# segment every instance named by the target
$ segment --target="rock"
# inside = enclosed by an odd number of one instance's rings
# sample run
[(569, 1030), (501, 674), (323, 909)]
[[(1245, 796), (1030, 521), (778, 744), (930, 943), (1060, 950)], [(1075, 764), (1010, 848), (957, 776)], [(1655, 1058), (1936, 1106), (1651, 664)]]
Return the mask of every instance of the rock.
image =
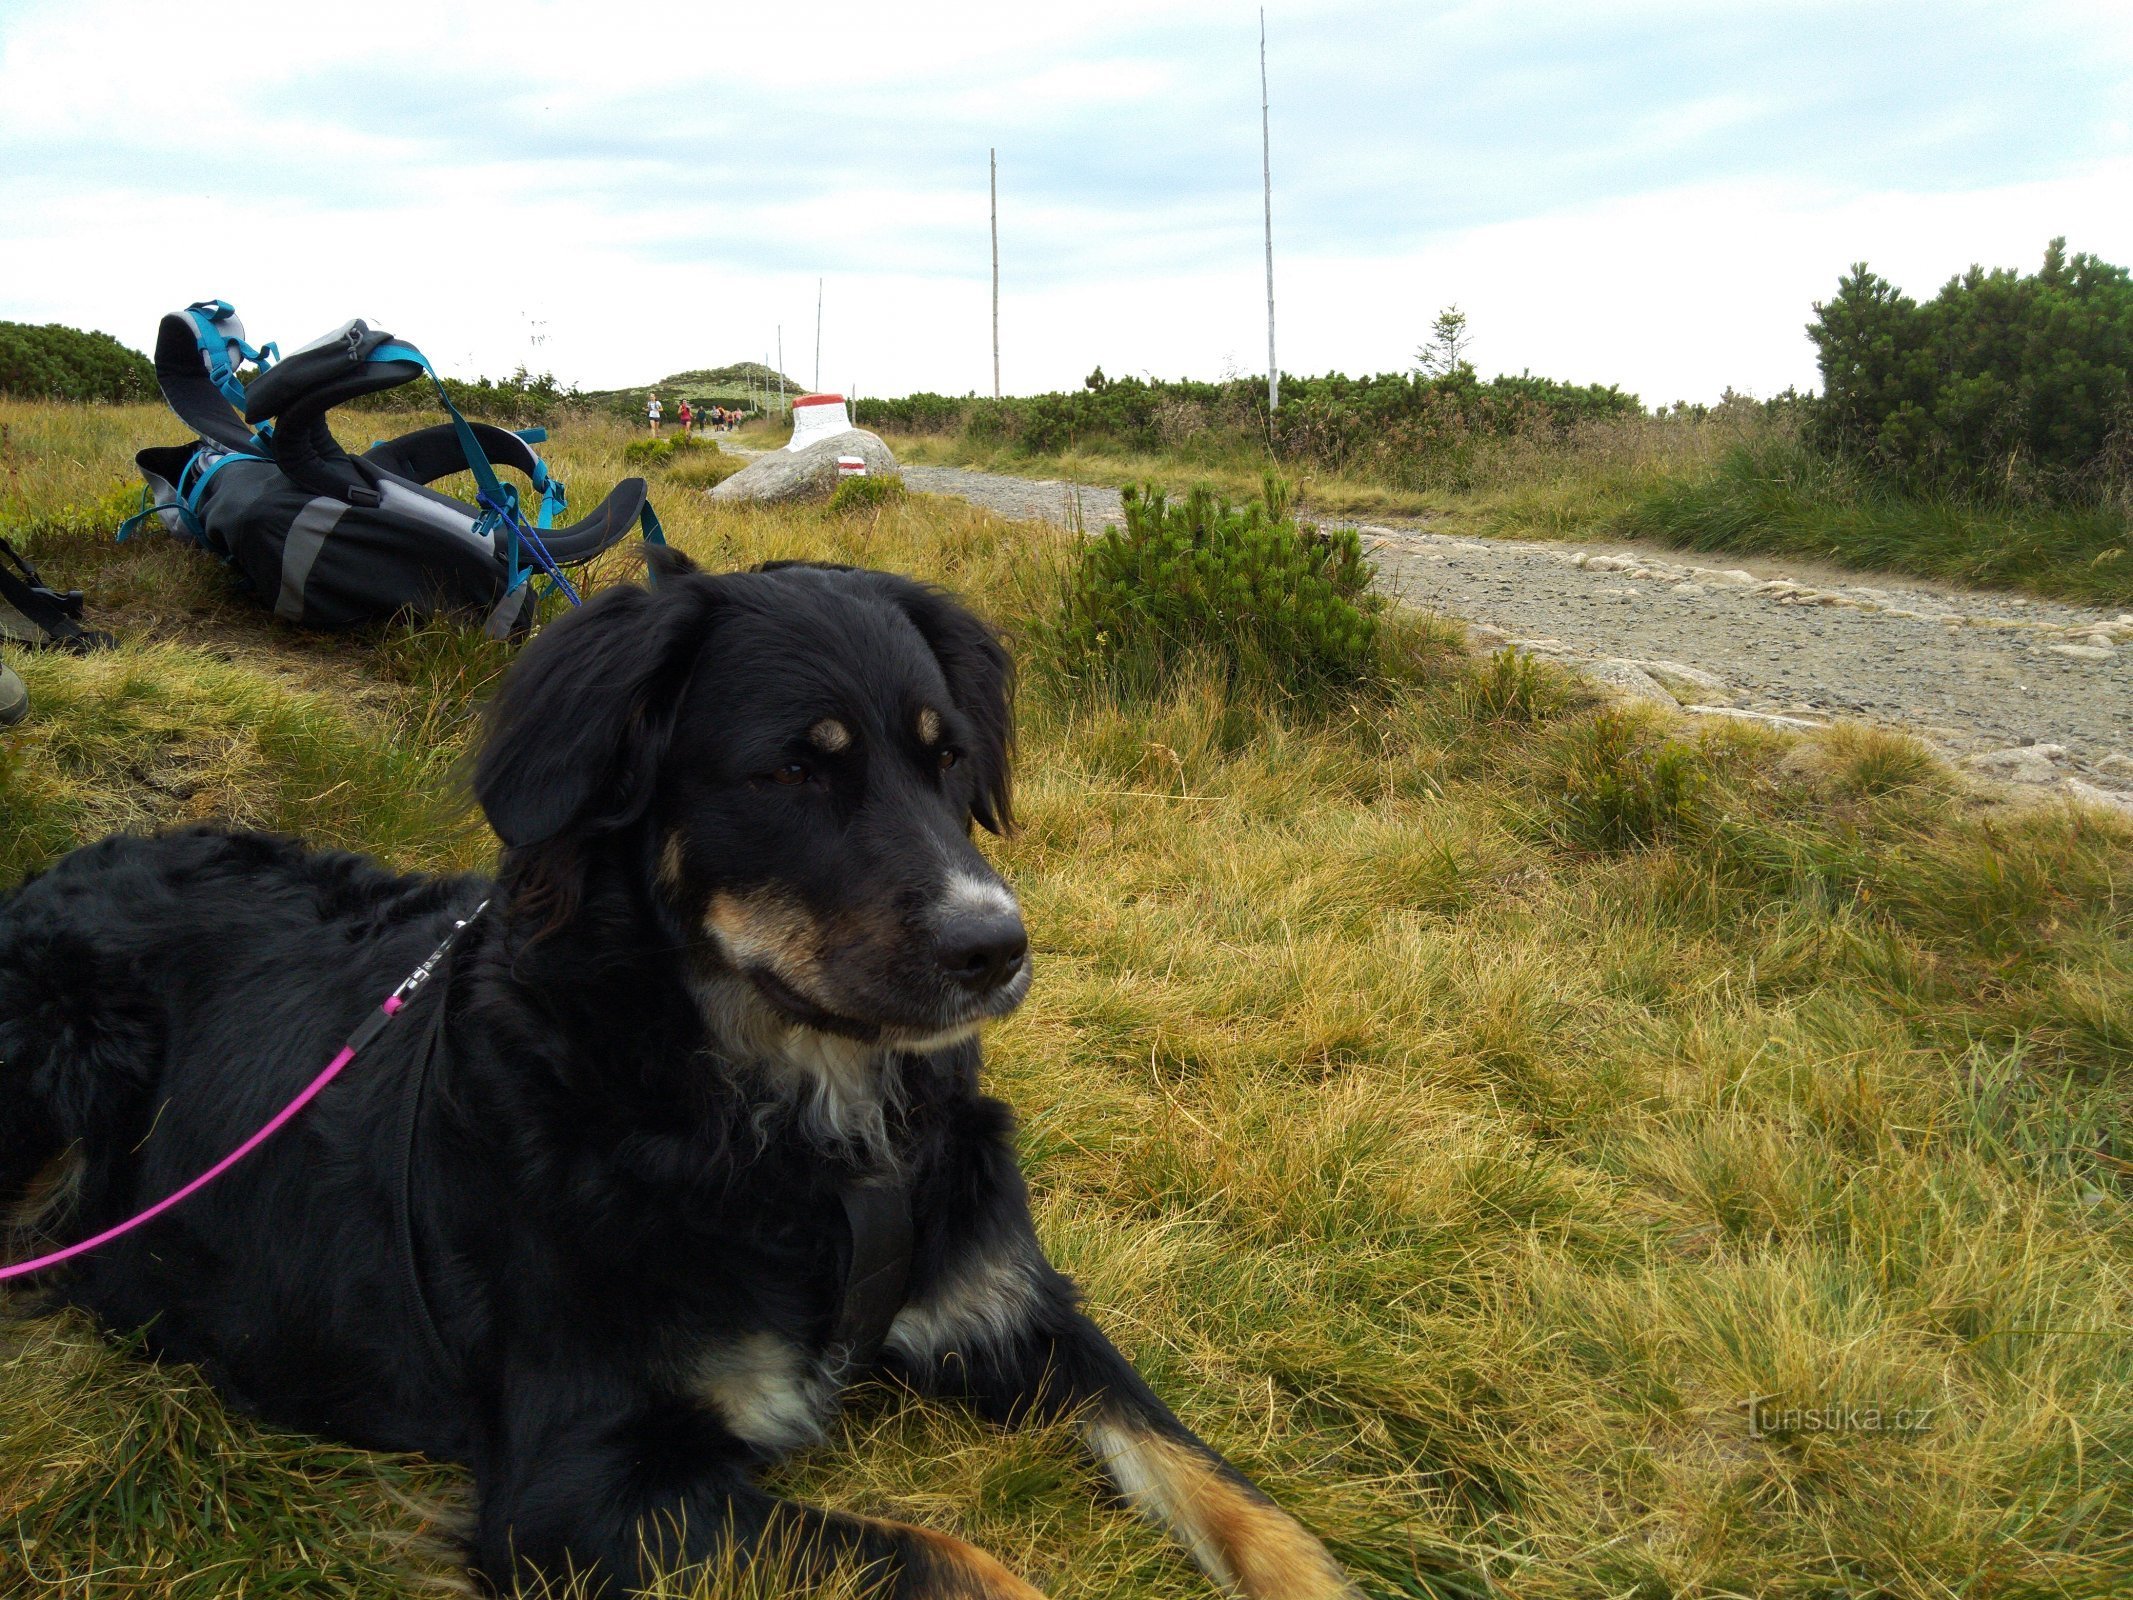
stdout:
[(1727, 705), (1735, 697), (1732, 688), (1722, 677), (1701, 669), (1671, 661), (1638, 660), (1631, 662), (1684, 703), (1691, 701)]
[(1619, 658), (1581, 664), (1578, 669), (1585, 677), (1626, 697), (1671, 707), (1677, 703), (1674, 697), (1658, 682), (1634, 663)]
[(2099, 758), (2095, 764), (2098, 770), (2109, 773), (2115, 776), (2133, 780), (2133, 757), (2114, 751)]
[(2078, 801), (2111, 809), (2127, 816), (2133, 816), (2133, 794), (2105, 789), (2075, 777), (2067, 777), (2063, 786), (2068, 795)]
[(2033, 785), (2048, 785), (2058, 782), (2059, 775), (2054, 760), (2065, 755), (2064, 747), (2054, 745), (2028, 745), (1977, 753), (1963, 758), (1960, 764), (1968, 770), (2010, 782)]
[(1591, 558), (1587, 552), (1579, 551), (1571, 555), (1568, 559), (1572, 566), (1582, 569), (1586, 567)]
[(2053, 762), (2066, 759), (2067, 747), (2058, 744), (2029, 742), (2011, 747), (1979, 753), (1966, 758), (1964, 764), (1973, 768), (1983, 770), (2019, 764), (2031, 760)]
[(1691, 571), (1696, 578), (1707, 585), (1719, 587), (1745, 587), (1758, 585), (1758, 580), (1750, 573), (1741, 569), (1717, 569), (1695, 568)]
[(1633, 564), (1621, 558), (1606, 556), (1592, 556), (1582, 563), (1585, 570), (1599, 572), (1616, 572), (1629, 570)]
[(1688, 713), (1707, 715), (1790, 729), (1817, 729), (1827, 727), (1825, 722), (1778, 714), (1710, 704), (1694, 704), (1683, 707)]
[(1692, 581), (1684, 581), (1675, 584), (1670, 588), (1670, 593), (1681, 596), (1694, 596), (1702, 594), (1704, 590), (1700, 585)]
[(2094, 662), (2114, 660), (2118, 652), (2111, 645), (2083, 644), (2054, 644), (2045, 647), (2048, 651), (2079, 660)]
[(901, 478), (900, 468), (888, 448), (874, 433), (855, 428), (830, 435), (797, 451), (771, 450), (708, 491), (714, 501), (776, 503), (826, 498), (834, 489), (839, 478), (837, 459), (840, 455), (857, 455), (866, 461), (869, 475)]

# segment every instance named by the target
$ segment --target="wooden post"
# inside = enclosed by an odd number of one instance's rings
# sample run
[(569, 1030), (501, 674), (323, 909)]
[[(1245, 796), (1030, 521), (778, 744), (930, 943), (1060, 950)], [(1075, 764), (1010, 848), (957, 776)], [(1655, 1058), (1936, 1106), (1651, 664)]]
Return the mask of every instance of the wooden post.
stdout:
[(992, 264), (992, 322), (993, 396), (997, 401), (1000, 397), (999, 312), (999, 254), (997, 224), (997, 170), (996, 147), (989, 151), (990, 200)]
[(822, 292), (823, 280), (818, 276), (818, 302), (817, 335), (814, 370), (814, 391), (820, 392), (822, 312)]
[(1279, 376), (1275, 348), (1274, 293), (1271, 215), (1270, 141), (1269, 132), (1264, 7), (1260, 11), (1260, 60), (1262, 80), (1262, 139), (1268, 326), (1268, 388), (1270, 413), (1279, 408)]

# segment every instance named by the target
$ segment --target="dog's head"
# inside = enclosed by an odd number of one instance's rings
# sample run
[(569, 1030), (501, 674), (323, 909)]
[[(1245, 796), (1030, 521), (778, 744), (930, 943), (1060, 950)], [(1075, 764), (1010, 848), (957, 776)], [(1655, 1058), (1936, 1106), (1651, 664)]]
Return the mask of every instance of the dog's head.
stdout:
[(512, 879), (571, 905), (594, 862), (630, 863), (685, 945), (708, 1020), (730, 1046), (798, 1034), (875, 1049), (930, 1051), (1019, 1005), (1030, 983), (1026, 936), (1015, 898), (971, 842), (973, 822), (999, 833), (1010, 824), (1011, 663), (995, 632), (939, 590), (885, 573), (783, 562), (755, 571), (706, 576), (676, 553), (655, 552), (657, 587), (614, 587), (544, 629), (514, 665), (491, 706), (474, 791), (509, 853)]

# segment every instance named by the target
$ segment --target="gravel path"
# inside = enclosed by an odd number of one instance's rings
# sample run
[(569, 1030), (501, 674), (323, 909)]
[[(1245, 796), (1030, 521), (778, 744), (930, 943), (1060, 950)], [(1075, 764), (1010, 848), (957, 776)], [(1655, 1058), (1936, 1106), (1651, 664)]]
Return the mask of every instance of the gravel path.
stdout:
[[(1571, 664), (1625, 694), (1683, 705), (1704, 714), (1818, 725), (1840, 716), (1907, 728), (1980, 773), (2133, 808), (2133, 614), (1775, 560), (1709, 567), (1635, 546), (1470, 539), (1368, 523), (1356, 524), (1379, 571), (1379, 585), (1407, 603), (1465, 620), (1482, 636)], [(906, 466), (905, 481), (916, 491), (957, 495), (1006, 516), (1071, 524), (1076, 513), (1089, 528), (1121, 519), (1117, 491), (935, 466)]]

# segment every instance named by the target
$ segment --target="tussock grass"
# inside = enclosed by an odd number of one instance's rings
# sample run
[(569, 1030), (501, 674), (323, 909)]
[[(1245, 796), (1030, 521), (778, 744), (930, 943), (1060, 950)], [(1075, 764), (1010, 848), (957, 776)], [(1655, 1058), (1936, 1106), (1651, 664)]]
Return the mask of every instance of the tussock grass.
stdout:
[[(1569, 540), (1628, 539), (1686, 550), (1800, 557), (1868, 571), (1900, 573), (1977, 587), (2016, 589), (2097, 606), (2133, 606), (2133, 522), (2116, 502), (2068, 508), (1905, 494), (1803, 446), (1795, 419), (1740, 400), (1704, 412), (1594, 420), (1570, 427), (1475, 439), (1459, 458), (1456, 478), (1420, 487), (1392, 487), (1367, 478), (1304, 472), (1297, 487), (1300, 508), (1324, 518), (1418, 517), (1437, 529), (1482, 536)], [(1086, 447), (1045, 455), (1027, 455), (999, 442), (948, 436), (897, 437), (893, 446), (907, 460), (1110, 485), (1137, 480), (1172, 487), (1202, 483), (1234, 498), (1247, 498), (1267, 470), (1289, 470), (1263, 450), (1211, 433), (1158, 455)]]
[(1284, 461), (1234, 432), (1206, 431), (1185, 436), (1159, 454), (1126, 450), (1099, 440), (1060, 452), (1029, 454), (1003, 442), (958, 435), (890, 435), (901, 460), (1110, 485), (1141, 481), (1176, 488), (1202, 483), (1237, 501), (1252, 497), (1270, 470), (1297, 480), (1299, 510), (1325, 517), (1425, 517), (1466, 532), (1529, 537), (1590, 538), (1607, 529), (1612, 518), (1664, 484), (1710, 471), (1735, 445), (1765, 437), (1776, 427), (1758, 405), (1743, 401), (1699, 415), (1631, 416), (1466, 439), (1442, 461), (1425, 456), (1407, 464), (1411, 480), (1395, 485), (1361, 471), (1330, 472)]
[(1711, 469), (1659, 485), (1619, 515), (1619, 531), (1689, 549), (1808, 556), (1857, 567), (1899, 572), (1981, 586), (2014, 588), (2095, 605), (2133, 606), (2133, 525), (2122, 506), (1995, 505), (1904, 493), (1886, 487), (1781, 435), (1730, 450)]
[[(991, 1080), (1019, 1108), (1041, 1235), (1179, 1414), (1321, 1533), (1380, 1596), (2105, 1596), (2133, 1570), (2133, 1156), (2125, 1131), (2133, 1058), (2133, 829), (2090, 812), (1986, 810), (1909, 740), (1844, 728), (1805, 741), (1596, 709), (1574, 684), (1523, 657), (1467, 658), (1446, 623), (1390, 614), (1382, 678), (1314, 707), (1229, 692), (1213, 670), (1187, 670), (1151, 697), (1027, 680), (1017, 835), (995, 849), (1026, 902), (1040, 973), (1028, 1006), (992, 1036)], [(46, 559), (94, 573), (92, 602), (145, 572), (136, 641), (113, 659), (31, 658), (35, 720), (4, 740), (0, 872), (9, 877), (109, 828), (211, 813), (262, 821), (431, 867), (477, 860), (480, 836), (438, 811), (475, 702), (507, 654), (445, 625), (318, 642), (227, 602), (204, 558), (143, 542), (113, 554), (51, 534)], [(450, 1570), (432, 1548), (456, 1473), (274, 1433), (226, 1414), (190, 1371), (143, 1366), (69, 1321), (18, 1321), (0, 1373), (0, 1589), (70, 1595), (395, 1594)], [(1058, 1595), (1206, 1595), (1185, 1559), (1108, 1500), (1063, 1429), (1014, 1437), (871, 1389), (858, 1395), (829, 1445), (780, 1471), (778, 1487), (829, 1505), (922, 1521), (976, 1540)], [(664, 495), (672, 539), (713, 569), (793, 555), (890, 565), (947, 583), (1023, 635), (1055, 600), (1069, 536), (917, 495), (857, 518)], [(48, 408), (37, 426), (78, 453), (67, 493), (104, 494), (122, 443), (101, 413)], [(552, 448), (578, 496), (620, 476), (621, 426), (564, 428)], [(742, 1595), (750, 1578), (713, 1572), (678, 1581), (676, 1594)], [(63, 525), (66, 497), (33, 486), (24, 515)]]

